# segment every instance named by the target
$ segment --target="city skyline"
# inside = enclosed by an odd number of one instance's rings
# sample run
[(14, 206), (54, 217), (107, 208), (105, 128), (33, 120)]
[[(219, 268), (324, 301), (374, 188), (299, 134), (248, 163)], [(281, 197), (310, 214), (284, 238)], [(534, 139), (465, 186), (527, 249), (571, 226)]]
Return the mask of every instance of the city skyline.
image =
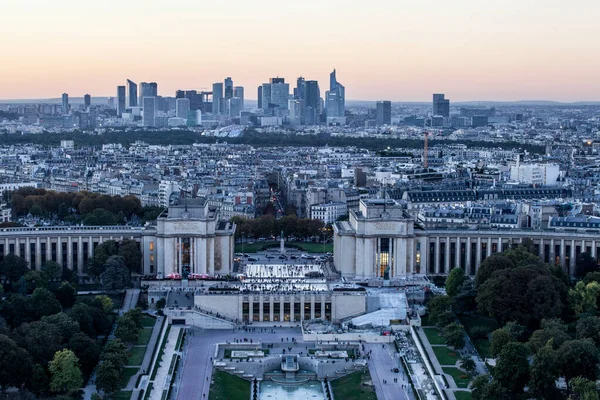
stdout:
[[(241, 1), (205, 4), (185, 1), (170, 9), (157, 2), (128, 2), (124, 5), (109, 1), (93, 5), (64, 0), (59, 14), (54, 6), (40, 1), (20, 2), (9, 0), (2, 10), (6, 20), (0, 28), (0, 34), (13, 38), (0, 43), (0, 54), (11, 62), (0, 64), (0, 99), (54, 98), (65, 92), (77, 98), (89, 92), (93, 96), (114, 96), (114, 88), (128, 78), (138, 82), (159, 82), (159, 94), (171, 96), (180, 88), (202, 89), (230, 75), (240, 87), (253, 88), (273, 76), (282, 76), (291, 82), (300, 76), (319, 81), (324, 88), (331, 70), (335, 68), (347, 89), (347, 99), (358, 100), (427, 101), (434, 92), (450, 93), (453, 101), (486, 101), (549, 100), (570, 102), (598, 100), (600, 58), (591, 52), (598, 40), (600, 29), (592, 18), (600, 12), (600, 4), (586, 0), (586, 13), (579, 12), (580, 8), (552, 0), (541, 6), (532, 1), (511, 1), (488, 4), (467, 0), (450, 3), (419, 4), (387, 1), (370, 8), (335, 0), (323, 5), (313, 0), (281, 7), (269, 0), (251, 4)], [(217, 36), (198, 39), (200, 32), (219, 32)]]

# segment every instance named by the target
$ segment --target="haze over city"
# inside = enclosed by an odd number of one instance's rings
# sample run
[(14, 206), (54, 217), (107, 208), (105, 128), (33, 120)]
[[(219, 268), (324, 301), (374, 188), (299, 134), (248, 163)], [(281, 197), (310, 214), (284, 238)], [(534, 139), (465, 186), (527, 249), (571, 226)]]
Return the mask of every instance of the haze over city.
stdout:
[[(381, 1), (374, 3), (341, 0), (290, 2), (232, 0), (227, 2), (180, 1), (172, 4), (155, 1), (52, 2), (4, 0), (2, 9), (0, 53), (6, 62), (0, 63), (0, 99), (55, 98), (65, 91), (74, 97), (89, 93), (95, 96), (115, 96), (115, 87), (127, 79), (159, 82), (159, 95), (172, 95), (179, 88), (206, 88), (226, 76), (232, 76), (239, 85), (252, 89), (274, 75), (293, 81), (298, 75), (325, 83), (332, 69), (336, 68), (347, 89), (346, 98), (358, 100), (429, 101), (433, 92), (447, 93), (456, 101), (489, 100), (504, 101), (525, 100), (598, 101), (600, 58), (594, 49), (598, 48), (600, 28), (595, 19), (600, 13), (600, 2), (587, 0), (573, 4), (559, 0), (486, 2), (464, 0), (452, 2), (430, 1)], [(251, 90), (247, 97), (255, 100), (256, 94)]]

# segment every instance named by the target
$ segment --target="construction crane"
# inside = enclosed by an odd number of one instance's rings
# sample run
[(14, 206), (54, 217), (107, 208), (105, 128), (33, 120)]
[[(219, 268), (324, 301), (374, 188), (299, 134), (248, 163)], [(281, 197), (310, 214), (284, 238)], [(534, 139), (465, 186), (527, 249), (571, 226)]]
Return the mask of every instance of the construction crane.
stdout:
[(424, 145), (423, 162), (423, 166), (426, 171), (428, 168), (428, 132), (425, 132), (424, 135)]

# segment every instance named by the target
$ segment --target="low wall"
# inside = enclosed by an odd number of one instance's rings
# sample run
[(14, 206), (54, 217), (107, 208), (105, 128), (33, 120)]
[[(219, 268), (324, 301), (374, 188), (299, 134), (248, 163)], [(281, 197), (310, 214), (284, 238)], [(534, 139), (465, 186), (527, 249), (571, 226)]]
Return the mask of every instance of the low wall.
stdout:
[(303, 340), (306, 342), (314, 341), (323, 342), (344, 342), (355, 342), (378, 343), (391, 343), (395, 340), (393, 335), (386, 336), (368, 333), (351, 333), (333, 334), (311, 333), (307, 333), (303, 331)]
[(185, 325), (190, 325), (205, 329), (233, 329), (236, 325), (234, 323), (209, 315), (192, 310), (166, 310), (166, 315), (170, 324), (175, 319), (185, 319)]

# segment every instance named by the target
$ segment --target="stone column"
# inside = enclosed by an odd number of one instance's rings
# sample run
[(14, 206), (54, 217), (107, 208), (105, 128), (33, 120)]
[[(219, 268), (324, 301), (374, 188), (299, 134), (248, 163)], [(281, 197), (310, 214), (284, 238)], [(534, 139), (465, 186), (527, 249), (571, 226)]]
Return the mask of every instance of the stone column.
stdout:
[(543, 262), (545, 259), (544, 242), (543, 238), (540, 238), (539, 249), (539, 255)]
[(435, 273), (438, 274), (440, 273), (440, 241), (439, 237), (436, 237), (435, 240)]
[(502, 238), (501, 235), (498, 239), (498, 253), (501, 253), (503, 251), (503, 247)]
[(304, 320), (305, 318), (304, 308), (305, 304), (305, 297), (303, 293), (300, 297), (300, 304), (301, 308), (300, 310), (301, 320)]
[[(460, 236), (459, 238), (458, 236), (456, 239), (456, 244), (455, 263), (455, 267), (461, 267), (461, 245), (462, 245)], [(467, 273), (465, 267), (465, 274)]]
[(72, 271), (73, 271), (73, 254), (72, 249), (73, 249), (71, 236), (68, 236), (67, 241), (67, 268)]
[(565, 258), (566, 248), (564, 239), (561, 239), (560, 250), (560, 261), (561, 267), (565, 268)]
[(9, 240), (7, 237), (5, 240), (4, 251), (4, 255), (8, 255), (9, 253)]
[(273, 296), (270, 295), (269, 297), (269, 301), (270, 305), (269, 312), (270, 316), (269, 314), (270, 321), (274, 321), (274, 300)]
[(575, 241), (573, 238), (571, 246), (570, 263), (570, 267), (571, 275), (575, 274), (574, 273), (575, 265), (576, 254)]
[(213, 239), (212, 237), (208, 239), (208, 247), (207, 251), (208, 255), (208, 264), (211, 277), (212, 275), (213, 277), (215, 273), (214, 256), (214, 237)]
[(285, 315), (284, 308), (284, 295), (281, 295), (280, 298), (279, 302), (280, 304), (280, 311), (279, 320), (280, 322), (284, 322), (285, 321), (284, 316)]
[(467, 236), (466, 244), (465, 249), (465, 265), (466, 271), (464, 272), (468, 275), (472, 274), (471, 273), (471, 237)]
[(490, 237), (489, 236), (488, 240), (486, 252), (486, 257), (487, 257), (491, 256), (492, 252), (492, 238)]
[(451, 246), (451, 241), (450, 237), (446, 237), (446, 244), (445, 260), (444, 262), (445, 266), (444, 270), (447, 275), (450, 271), (451, 265), (450, 266)]
[(249, 322), (253, 321), (253, 303), (254, 297), (255, 296), (251, 295), (249, 297), (249, 307), (248, 320)]
[(315, 319), (315, 297), (311, 295), (310, 297), (311, 309), (311, 318), (309, 319)]
[(405, 240), (407, 247), (407, 255), (406, 268), (404, 268), (404, 272), (405, 274), (414, 273), (415, 269), (415, 260), (416, 256), (415, 251), (415, 239), (413, 238), (407, 238)]
[(324, 321), (325, 319), (325, 299), (322, 295), (321, 300), (321, 317)]
[(591, 246), (591, 257), (595, 259), (596, 257), (596, 242), (597, 241), (593, 240)]
[(428, 273), (429, 259), (429, 241), (428, 237), (420, 238), (420, 273)]
[(398, 258), (399, 265), (399, 269), (394, 269), (394, 275), (398, 275), (403, 274), (404, 276), (407, 272), (407, 246), (408, 244), (406, 239), (397, 239), (398, 245), (398, 253), (394, 256)]
[(476, 270), (477, 272), (481, 264), (481, 251), (482, 253), (481, 246), (481, 237), (478, 236), (477, 239), (476, 258)]
[[(25, 254), (20, 254), (19, 257), (24, 257), (27, 263), (29, 264), (31, 259), (30, 246), (30, 239), (28, 236), (25, 240)], [(20, 243), (17, 243), (16, 246), (17, 251), (20, 252)], [(29, 265), (30, 269), (35, 269), (35, 265)]]
[(77, 256), (78, 264), (77, 262), (78, 268), (78, 273), (82, 274), (84, 270), (83, 261), (83, 240), (81, 236), (79, 236), (78, 239), (78, 245)]
[(47, 237), (46, 242), (46, 260), (48, 261), (52, 260), (51, 243), (51, 238), (49, 237)]
[(555, 252), (555, 246), (554, 239), (550, 239), (550, 261), (552, 265), (555, 265), (556, 262), (555, 257), (556, 257)]
[(35, 269), (37, 270), (41, 270), (42, 264), (42, 255), (40, 237), (36, 237), (35, 250), (36, 255), (35, 262)]
[(57, 250), (57, 263), (58, 263), (62, 266), (60, 267), (65, 267), (63, 264), (63, 255), (62, 240), (60, 236), (58, 237), (57, 238), (57, 244), (56, 242)]

